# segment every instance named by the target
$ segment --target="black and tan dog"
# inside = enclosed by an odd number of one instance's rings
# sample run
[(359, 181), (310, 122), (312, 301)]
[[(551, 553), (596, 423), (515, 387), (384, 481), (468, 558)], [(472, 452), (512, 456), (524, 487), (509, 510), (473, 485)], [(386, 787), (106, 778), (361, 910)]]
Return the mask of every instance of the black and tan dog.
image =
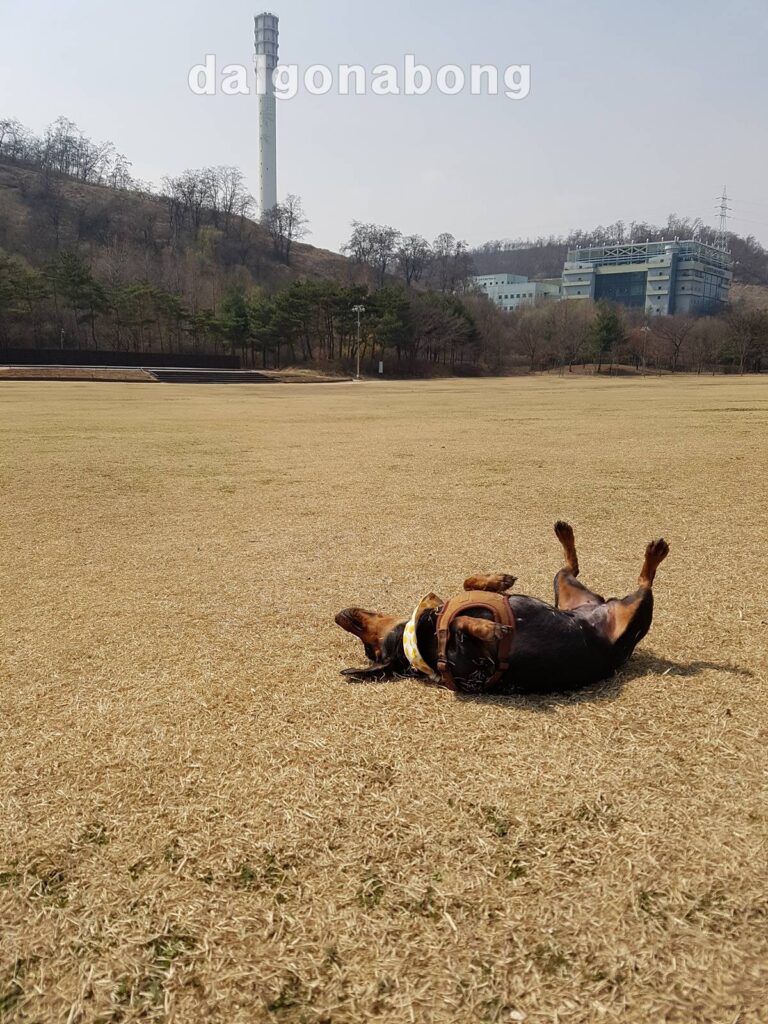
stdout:
[(636, 591), (625, 598), (605, 600), (578, 581), (579, 567), (572, 526), (558, 521), (554, 530), (565, 552), (566, 565), (555, 575), (555, 607), (528, 596), (506, 594), (517, 579), (508, 575), (476, 576), (465, 581), (463, 594), (444, 603), (437, 598), (423, 602), (410, 620), (351, 607), (337, 614), (335, 623), (362, 640), (370, 665), (366, 668), (345, 670), (344, 674), (361, 680), (407, 673), (461, 692), (529, 692), (573, 689), (609, 677), (625, 663), (650, 628), (653, 612), (653, 582), (659, 564), (665, 559), (670, 548), (663, 539), (648, 544)]

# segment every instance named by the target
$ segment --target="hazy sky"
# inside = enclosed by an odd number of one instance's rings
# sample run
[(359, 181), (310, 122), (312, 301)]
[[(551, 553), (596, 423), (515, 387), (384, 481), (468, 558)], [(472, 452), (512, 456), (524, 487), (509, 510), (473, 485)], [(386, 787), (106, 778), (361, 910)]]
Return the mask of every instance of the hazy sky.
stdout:
[[(350, 0), (275, 0), (271, 8), (281, 19), (281, 61), (299, 66), (390, 63), (402, 67), (407, 52), (436, 71), (442, 64), (531, 64), (531, 95), (518, 103), (501, 96), (311, 96), (304, 93), (278, 105), (279, 194), (301, 194), (314, 232), (307, 241), (338, 249), (353, 218), (385, 223), (432, 238), (446, 229), (474, 245), (488, 239), (555, 233), (622, 219), (664, 222), (670, 211), (714, 221), (715, 198), (725, 182), (734, 198), (732, 229), (768, 240), (767, 0), (474, 0), (394, 0), (373, 4)], [(208, 164), (235, 164), (243, 169), (255, 195), (257, 187), (257, 100), (252, 96), (197, 97), (188, 88), (188, 69), (213, 52), (220, 64), (252, 64), (254, 15), (264, 8), (248, 0), (136, 0), (123, 4), (101, 0), (0, 0), (0, 115), (15, 115), (36, 131), (63, 113), (96, 140), (110, 139), (130, 158), (135, 176), (150, 180)]]

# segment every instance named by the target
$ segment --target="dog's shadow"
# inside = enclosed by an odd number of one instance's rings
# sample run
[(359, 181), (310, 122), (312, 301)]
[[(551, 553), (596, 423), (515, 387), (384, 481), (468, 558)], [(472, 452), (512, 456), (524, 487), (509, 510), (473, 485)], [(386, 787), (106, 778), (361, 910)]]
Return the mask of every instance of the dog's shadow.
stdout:
[(539, 713), (552, 714), (560, 707), (589, 703), (604, 703), (616, 700), (622, 693), (626, 685), (636, 679), (652, 676), (691, 678), (707, 671), (717, 671), (747, 679), (754, 677), (754, 673), (748, 669), (729, 663), (702, 660), (685, 663), (676, 662), (650, 652), (639, 652), (620, 671), (608, 679), (582, 687), (565, 691), (543, 688), (535, 690), (531, 689), (523, 693), (511, 688), (508, 692), (492, 694), (457, 694), (457, 700), (488, 704), (513, 710), (523, 708)]
[[(585, 703), (606, 703), (616, 700), (622, 693), (626, 685), (636, 679), (652, 676), (675, 678), (693, 678), (707, 671), (716, 671), (747, 679), (755, 677), (752, 671), (731, 663), (699, 660), (686, 663), (676, 662), (645, 650), (634, 655), (628, 663), (612, 677), (595, 683), (565, 691), (548, 688), (544, 685), (536, 689), (528, 688), (524, 693), (511, 687), (508, 691), (498, 691), (492, 694), (457, 692), (456, 697), (457, 701), (478, 703), (510, 710), (526, 709), (537, 713), (552, 714), (560, 707), (573, 706)], [(348, 682), (360, 685), (388, 685), (406, 679), (413, 683), (415, 678), (408, 676), (383, 676), (377, 679), (355, 679), (349, 669)]]

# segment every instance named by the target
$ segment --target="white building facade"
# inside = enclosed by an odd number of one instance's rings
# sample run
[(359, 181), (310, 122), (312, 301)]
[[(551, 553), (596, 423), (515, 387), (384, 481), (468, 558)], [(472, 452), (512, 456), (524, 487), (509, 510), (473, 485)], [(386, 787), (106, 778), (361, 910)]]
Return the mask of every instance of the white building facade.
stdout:
[(499, 308), (505, 311), (512, 311), (522, 306), (535, 304), (544, 301), (558, 301), (561, 296), (561, 289), (559, 285), (547, 282), (532, 282), (525, 276), (505, 274), (475, 276), (471, 279), (476, 288)]

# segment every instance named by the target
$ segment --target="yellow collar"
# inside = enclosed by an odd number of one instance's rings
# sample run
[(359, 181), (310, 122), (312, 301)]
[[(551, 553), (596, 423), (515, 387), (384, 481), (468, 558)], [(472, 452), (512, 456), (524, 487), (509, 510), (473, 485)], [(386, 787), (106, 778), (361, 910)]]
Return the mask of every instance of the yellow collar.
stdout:
[(434, 682), (440, 682), (440, 675), (434, 671), (422, 657), (418, 649), (416, 632), (420, 616), (426, 611), (440, 607), (443, 603), (435, 594), (431, 593), (422, 599), (416, 608), (411, 618), (406, 625), (403, 638), (404, 650), (406, 656), (413, 669), (427, 676)]

